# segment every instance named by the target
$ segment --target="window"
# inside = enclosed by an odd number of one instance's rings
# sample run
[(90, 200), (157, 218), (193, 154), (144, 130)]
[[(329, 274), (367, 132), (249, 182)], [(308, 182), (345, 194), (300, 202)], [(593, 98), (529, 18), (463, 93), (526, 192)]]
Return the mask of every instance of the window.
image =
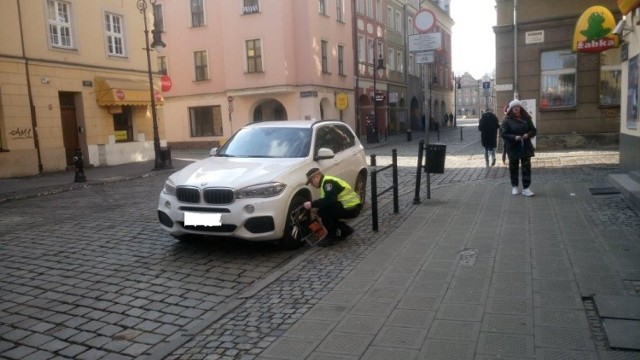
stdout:
[(70, 8), (71, 8), (70, 4), (65, 2), (54, 0), (48, 0), (48, 9), (49, 39), (50, 45), (56, 47), (69, 48), (73, 48), (73, 41), (72, 37)]
[(364, 4), (365, 0), (357, 0), (356, 8), (356, 12), (359, 14), (363, 14), (363, 11), (365, 7)]
[(375, 7), (376, 15), (376, 19), (378, 22), (382, 22), (383, 21), (382, 6), (382, 0), (376, 0), (376, 9)]
[(189, 109), (190, 131), (191, 137), (222, 136), (223, 134), (222, 119), (221, 106), (202, 106), (200, 107), (190, 107)]
[(107, 50), (108, 55), (114, 56), (118, 56), (122, 57), (125, 55), (124, 48), (123, 20), (121, 16), (109, 13), (105, 13), (105, 31)]
[(576, 104), (576, 55), (569, 50), (559, 50), (543, 52), (541, 56), (541, 108), (551, 108), (574, 107)]
[(395, 28), (397, 32), (402, 32), (402, 15), (400, 11), (396, 11), (395, 14)]
[(345, 74), (344, 65), (344, 46), (340, 45), (338, 45), (338, 71), (339, 75), (347, 75)]
[(319, 9), (319, 13), (323, 15), (327, 15), (327, 7), (326, 0), (318, 0)]
[(336, 17), (337, 21), (342, 22), (344, 22), (344, 0), (336, 0)]
[[(376, 47), (374, 39), (368, 39), (368, 47), (367, 62), (370, 63), (374, 63), (375, 59), (375, 47)], [(378, 49), (378, 53), (380, 50), (381, 49)]]
[(365, 62), (366, 60), (366, 56), (367, 52), (365, 47), (366, 45), (364, 36), (360, 35), (358, 35), (358, 61), (361, 62)]
[(366, 16), (370, 18), (373, 18), (373, 7), (372, 0), (366, 0), (365, 4), (366, 8)]
[(617, 105), (621, 105), (621, 74), (622, 76), (620, 61), (620, 48), (614, 48), (600, 53), (600, 92), (599, 96), (600, 100), (600, 105), (606, 106)]
[(390, 70), (396, 70), (395, 57), (396, 59), (395, 52), (393, 49), (389, 49), (388, 52), (388, 64), (387, 68)]
[(259, 4), (259, 0), (243, 0), (243, 4), (242, 13), (245, 14), (250, 14), (259, 13), (260, 9)]
[(202, 81), (208, 79), (208, 60), (206, 51), (194, 51), (194, 63), (195, 77), (195, 81)]
[(167, 63), (167, 61), (166, 56), (158, 56), (157, 58), (158, 72), (165, 75), (168, 74)]
[(204, 10), (203, 0), (190, 0), (191, 6), (191, 23), (192, 27), (201, 27), (205, 25)]
[(322, 67), (322, 72), (327, 73), (329, 72), (328, 67), (328, 42), (325, 40), (321, 40), (321, 47)]
[(402, 73), (404, 70), (403, 65), (404, 67), (403, 59), (403, 55), (401, 51), (397, 51), (396, 54), (396, 58), (397, 70)]
[(261, 40), (257, 39), (247, 40), (246, 43), (247, 68), (247, 72), (252, 73), (263, 72), (262, 64), (261, 47)]
[(395, 28), (394, 27), (394, 13), (393, 8), (389, 7), (387, 7), (387, 27), (391, 29)]
[(163, 32), (165, 31), (164, 27), (163, 12), (162, 4), (154, 4), (153, 7), (154, 25), (154, 29), (158, 31)]
[(117, 114), (113, 114), (114, 128), (114, 134), (116, 142), (128, 142), (133, 141), (132, 111), (131, 106), (122, 106), (122, 112)]
[(407, 31), (408, 35), (413, 35), (415, 30), (414, 27), (413, 23), (413, 19), (410, 17), (408, 17), (407, 20)]

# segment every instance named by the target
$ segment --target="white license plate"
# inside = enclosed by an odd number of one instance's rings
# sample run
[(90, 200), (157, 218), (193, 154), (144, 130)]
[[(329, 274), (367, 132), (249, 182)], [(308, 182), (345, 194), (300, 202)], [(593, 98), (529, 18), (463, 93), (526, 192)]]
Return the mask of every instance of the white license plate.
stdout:
[(184, 222), (185, 226), (221, 226), (221, 215), (223, 214), (217, 213), (204, 213), (184, 212)]

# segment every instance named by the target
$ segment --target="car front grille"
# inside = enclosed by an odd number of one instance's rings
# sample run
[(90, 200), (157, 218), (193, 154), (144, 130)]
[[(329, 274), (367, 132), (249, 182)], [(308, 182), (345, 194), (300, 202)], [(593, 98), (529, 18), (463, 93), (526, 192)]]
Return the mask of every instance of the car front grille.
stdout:
[[(206, 204), (223, 205), (231, 204), (234, 199), (234, 190), (227, 188), (205, 188), (202, 193), (202, 198)], [(201, 199), (200, 193), (200, 189), (193, 187), (177, 187), (176, 194), (177, 198), (180, 202), (187, 203), (200, 203)]]
[(228, 204), (232, 203), (234, 199), (234, 193), (232, 189), (224, 188), (206, 188), (203, 193), (203, 197), (205, 202), (211, 204), (221, 205)]

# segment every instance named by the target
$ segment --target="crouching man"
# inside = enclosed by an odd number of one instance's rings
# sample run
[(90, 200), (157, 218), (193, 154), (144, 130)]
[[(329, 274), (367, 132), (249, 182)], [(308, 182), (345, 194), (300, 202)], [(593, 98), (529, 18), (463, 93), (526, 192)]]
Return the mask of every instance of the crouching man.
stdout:
[(323, 174), (319, 168), (312, 168), (307, 173), (307, 185), (311, 184), (313, 186), (320, 189), (320, 198), (313, 201), (308, 201), (303, 204), (306, 209), (317, 208), (319, 216), (328, 232), (328, 236), (319, 245), (329, 245), (347, 237), (355, 231), (340, 219), (351, 219), (357, 217), (360, 213), (363, 206), (358, 195), (347, 182), (339, 178), (332, 176)]

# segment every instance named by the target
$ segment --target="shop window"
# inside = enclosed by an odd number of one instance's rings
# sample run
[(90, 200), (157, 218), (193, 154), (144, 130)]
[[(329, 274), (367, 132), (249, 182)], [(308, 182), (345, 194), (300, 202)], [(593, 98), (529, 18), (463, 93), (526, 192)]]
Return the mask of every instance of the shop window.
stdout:
[(119, 113), (113, 114), (114, 128), (114, 133), (116, 142), (129, 142), (133, 141), (132, 108), (129, 106), (122, 106), (122, 111)]
[(191, 137), (219, 136), (223, 135), (221, 106), (203, 106), (199, 107), (189, 107), (190, 129)]
[(576, 67), (577, 59), (576, 55), (569, 50), (558, 50), (543, 52), (541, 56), (541, 96), (540, 107), (545, 109), (576, 107)]
[(621, 103), (621, 77), (622, 73), (620, 61), (620, 48), (614, 48), (600, 53), (600, 88), (599, 97), (601, 106), (619, 106)]

